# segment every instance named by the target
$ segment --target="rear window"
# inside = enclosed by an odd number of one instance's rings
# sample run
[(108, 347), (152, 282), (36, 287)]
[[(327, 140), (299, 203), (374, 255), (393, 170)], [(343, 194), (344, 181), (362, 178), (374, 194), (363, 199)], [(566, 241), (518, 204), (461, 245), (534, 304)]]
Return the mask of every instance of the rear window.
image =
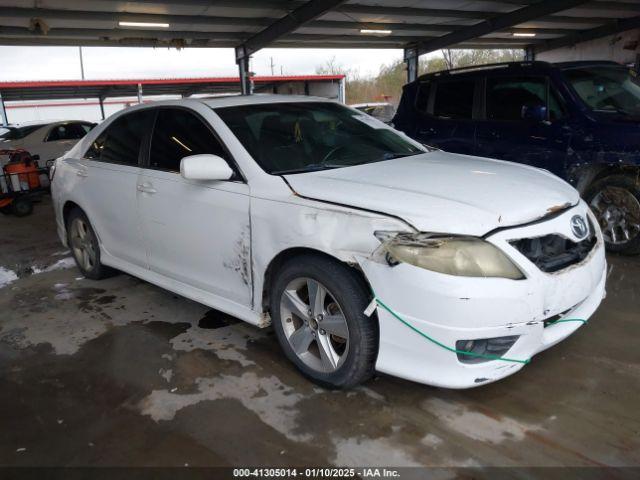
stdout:
[(453, 119), (472, 119), (475, 82), (471, 80), (456, 80), (454, 81), (439, 82), (436, 87), (435, 98), (433, 112), (434, 116)]

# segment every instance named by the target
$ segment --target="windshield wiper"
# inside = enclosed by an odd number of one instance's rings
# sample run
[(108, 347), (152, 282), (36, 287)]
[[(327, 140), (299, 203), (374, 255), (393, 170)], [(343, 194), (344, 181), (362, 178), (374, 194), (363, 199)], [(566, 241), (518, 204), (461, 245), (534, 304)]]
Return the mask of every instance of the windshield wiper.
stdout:
[(425, 152), (403, 153), (388, 152), (383, 155), (383, 156), (379, 161), (389, 160), (418, 155), (418, 154), (425, 153)]
[(320, 164), (310, 164), (303, 167), (292, 169), (281, 170), (272, 172), (270, 172), (274, 175), (279, 175), (301, 173), (319, 171), (336, 168), (339, 168), (345, 165)]
[(611, 113), (615, 113), (629, 116), (634, 114), (632, 112), (616, 107), (609, 107), (611, 108), (593, 109), (598, 112)]

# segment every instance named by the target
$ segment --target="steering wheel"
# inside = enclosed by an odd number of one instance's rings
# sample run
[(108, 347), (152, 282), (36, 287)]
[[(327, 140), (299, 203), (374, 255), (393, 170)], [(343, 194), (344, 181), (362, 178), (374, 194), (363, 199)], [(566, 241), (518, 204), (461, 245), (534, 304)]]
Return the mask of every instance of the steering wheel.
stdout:
[(320, 163), (323, 165), (325, 164), (340, 151), (347, 148), (347, 146), (345, 145), (339, 145), (339, 146), (332, 148), (323, 158)]

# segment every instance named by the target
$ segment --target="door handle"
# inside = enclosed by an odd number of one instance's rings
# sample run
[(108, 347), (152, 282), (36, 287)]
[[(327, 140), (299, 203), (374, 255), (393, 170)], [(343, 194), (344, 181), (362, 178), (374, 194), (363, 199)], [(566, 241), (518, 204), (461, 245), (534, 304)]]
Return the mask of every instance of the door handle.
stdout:
[(76, 170), (76, 175), (80, 177), (88, 177), (89, 174), (88, 173), (86, 170)]
[(151, 194), (156, 193), (156, 190), (154, 189), (152, 184), (145, 182), (145, 183), (137, 185), (137, 190), (140, 192), (147, 193)]

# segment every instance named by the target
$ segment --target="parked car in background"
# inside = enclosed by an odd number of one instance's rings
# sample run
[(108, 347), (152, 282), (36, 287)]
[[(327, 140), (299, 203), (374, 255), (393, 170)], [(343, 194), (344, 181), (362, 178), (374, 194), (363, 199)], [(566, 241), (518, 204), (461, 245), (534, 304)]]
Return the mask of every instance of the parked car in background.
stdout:
[(90, 279), (101, 279), (111, 266), (264, 328), (271, 322), (287, 358), (308, 377), (325, 386), (346, 388), (368, 379), (375, 370), (442, 387), (467, 388), (499, 380), (521, 369), (531, 357), (571, 335), (593, 314), (604, 296), (606, 266), (603, 242), (595, 217), (573, 187), (548, 172), (507, 162), (469, 157), (428, 149), (378, 120), (336, 102), (310, 97), (254, 95), (209, 99), (186, 99), (136, 106), (111, 115), (55, 163), (51, 185), (59, 237), (70, 248), (81, 272)]
[(385, 123), (389, 123), (393, 119), (395, 112), (395, 106), (389, 103), (383, 102), (376, 102), (372, 103), (368, 103), (354, 104), (349, 106), (369, 115), (382, 121)]
[[(38, 163), (40, 167), (45, 167), (47, 163), (62, 155), (70, 149), (94, 127), (95, 123), (80, 121), (60, 121), (56, 122), (37, 122), (7, 126), (0, 134), (0, 150), (23, 149), (27, 151), (33, 156), (38, 156)], [(9, 161), (8, 156), (0, 156), (0, 167)]]
[(596, 215), (609, 250), (629, 254), (640, 254), (640, 87), (634, 72), (614, 62), (585, 61), (553, 64), (543, 62), (518, 62), (466, 68), (423, 75), (416, 81), (406, 85), (393, 125), (414, 139), (450, 152), (502, 159), (526, 164), (545, 169), (568, 181), (578, 189)]

